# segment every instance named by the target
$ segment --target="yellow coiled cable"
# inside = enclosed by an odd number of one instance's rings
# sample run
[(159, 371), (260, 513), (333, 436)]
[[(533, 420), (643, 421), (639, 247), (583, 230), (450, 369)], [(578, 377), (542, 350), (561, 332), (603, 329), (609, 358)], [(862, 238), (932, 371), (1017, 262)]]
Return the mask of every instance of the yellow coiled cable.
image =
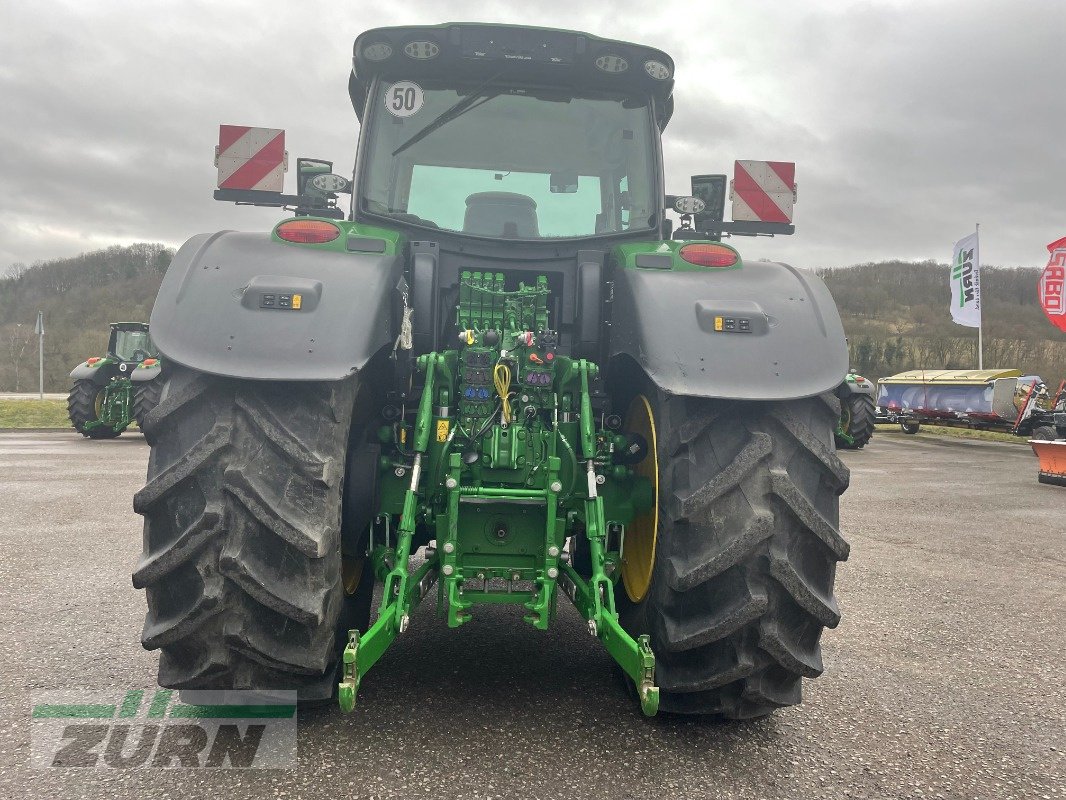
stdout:
[(511, 423), (511, 409), (509, 399), (509, 394), (511, 379), (511, 369), (505, 364), (498, 362), (494, 368), (493, 374), (494, 384), (502, 403), (502, 419), (505, 424)]

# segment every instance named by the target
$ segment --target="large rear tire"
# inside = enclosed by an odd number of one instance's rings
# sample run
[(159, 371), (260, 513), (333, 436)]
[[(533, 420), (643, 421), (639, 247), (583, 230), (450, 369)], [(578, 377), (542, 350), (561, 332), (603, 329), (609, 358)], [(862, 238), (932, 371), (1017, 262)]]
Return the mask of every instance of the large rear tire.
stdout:
[(842, 411), (840, 419), (842, 428), (852, 439), (851, 443), (838, 437), (836, 443), (839, 449), (861, 449), (870, 441), (873, 435), (875, 426), (876, 410), (874, 400), (870, 395), (862, 394), (851, 394), (841, 400)]
[(150, 381), (139, 382), (134, 384), (133, 410), (132, 410), (134, 419), (139, 429), (143, 432), (148, 414), (159, 404), (162, 387), (162, 379), (158, 377)]
[(96, 422), (99, 418), (99, 401), (102, 397), (105, 388), (88, 379), (80, 379), (75, 381), (68, 395), (68, 415), (74, 428), (85, 437), (93, 439), (108, 439), (117, 437), (123, 432), (106, 425), (97, 425), (86, 429), (86, 424)]
[(159, 405), (145, 418), (145, 433), (151, 445), (147, 485), (135, 496), (134, 509), (145, 517), (143, 554), (133, 575), (134, 586), (146, 589), (148, 609), (141, 640), (146, 649), (160, 649), (159, 684), (180, 689), (297, 689), (301, 700), (327, 699), (334, 689), (337, 652), (335, 633), (346, 604), (342, 576), (341, 521), (346, 451), (357, 379), (333, 383), (275, 383), (221, 379), (170, 365)]
[(801, 701), (801, 677), (815, 677), (823, 671), (819, 640), (824, 627), (835, 627), (840, 617), (833, 591), (836, 563), (848, 557), (849, 547), (838, 531), (839, 496), (848, 486), (849, 472), (833, 451), (833, 434), (840, 414), (837, 398), (828, 396), (778, 403), (721, 401), (661, 395), (653, 402), (659, 463), (659, 519), (651, 586), (641, 602), (633, 602), (620, 585), (618, 593), (622, 623), (632, 635), (649, 633), (657, 660), (656, 679), (661, 691), (660, 710), (684, 714), (708, 714), (737, 719), (761, 716)]

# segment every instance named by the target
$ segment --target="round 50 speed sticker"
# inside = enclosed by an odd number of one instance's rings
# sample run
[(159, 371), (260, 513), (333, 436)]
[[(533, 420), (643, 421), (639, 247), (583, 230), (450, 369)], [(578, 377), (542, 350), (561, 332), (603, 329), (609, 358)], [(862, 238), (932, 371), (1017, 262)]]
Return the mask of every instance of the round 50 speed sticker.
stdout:
[(424, 104), (424, 93), (421, 87), (412, 81), (400, 81), (389, 86), (385, 93), (385, 105), (389, 113), (398, 117), (408, 117), (417, 113)]

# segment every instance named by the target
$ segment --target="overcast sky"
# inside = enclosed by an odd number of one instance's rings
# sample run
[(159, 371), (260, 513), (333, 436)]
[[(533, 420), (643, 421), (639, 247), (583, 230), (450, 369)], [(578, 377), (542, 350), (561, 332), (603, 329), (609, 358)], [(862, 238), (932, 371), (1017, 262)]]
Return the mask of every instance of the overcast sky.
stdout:
[(407, 0), (403, 2), (140, 2), (0, 0), (0, 273), (11, 264), (74, 254), (116, 243), (159, 241), (176, 246), (195, 233), (223, 228), (265, 230), (280, 217), (277, 211), (236, 207), (211, 200), (216, 176), (212, 161), (219, 123), (285, 128), (289, 154), (325, 158), (350, 171), (358, 128), (346, 91), (353, 39), (364, 29), (384, 25), (465, 21), (494, 21), (562, 27), (654, 45), (672, 54), (677, 65), (676, 110), (664, 136), (668, 191), (686, 194), (690, 173), (729, 172), (736, 157), (797, 162), (796, 236), (736, 241), (747, 258), (768, 257), (806, 267), (839, 266), (891, 258), (949, 260), (953, 241), (981, 225), (984, 264), (1043, 266), (1048, 243), (1066, 234), (1066, 58), (1062, 58), (1066, 11), (1064, 0), (1012, 2), (747, 0), (718, 2), (612, 0), (604, 3)]

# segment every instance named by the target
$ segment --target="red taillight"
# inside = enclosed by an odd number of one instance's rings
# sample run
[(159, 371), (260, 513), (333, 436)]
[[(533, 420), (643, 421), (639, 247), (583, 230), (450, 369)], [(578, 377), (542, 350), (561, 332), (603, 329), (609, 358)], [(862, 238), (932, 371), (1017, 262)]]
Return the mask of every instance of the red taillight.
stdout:
[(294, 243), (324, 243), (332, 241), (340, 235), (340, 228), (326, 221), (297, 219), (284, 222), (277, 226), (275, 231), (279, 238)]
[(686, 262), (705, 267), (723, 268), (737, 265), (740, 256), (733, 249), (720, 244), (697, 243), (699, 244), (687, 244), (680, 248), (679, 254)]
[(88, 365), (93, 365), (100, 361), (102, 359), (99, 357), (92, 357), (86, 360)]
[(142, 361), (144, 366), (152, 366), (157, 363), (157, 359), (153, 358), (147, 358)]

